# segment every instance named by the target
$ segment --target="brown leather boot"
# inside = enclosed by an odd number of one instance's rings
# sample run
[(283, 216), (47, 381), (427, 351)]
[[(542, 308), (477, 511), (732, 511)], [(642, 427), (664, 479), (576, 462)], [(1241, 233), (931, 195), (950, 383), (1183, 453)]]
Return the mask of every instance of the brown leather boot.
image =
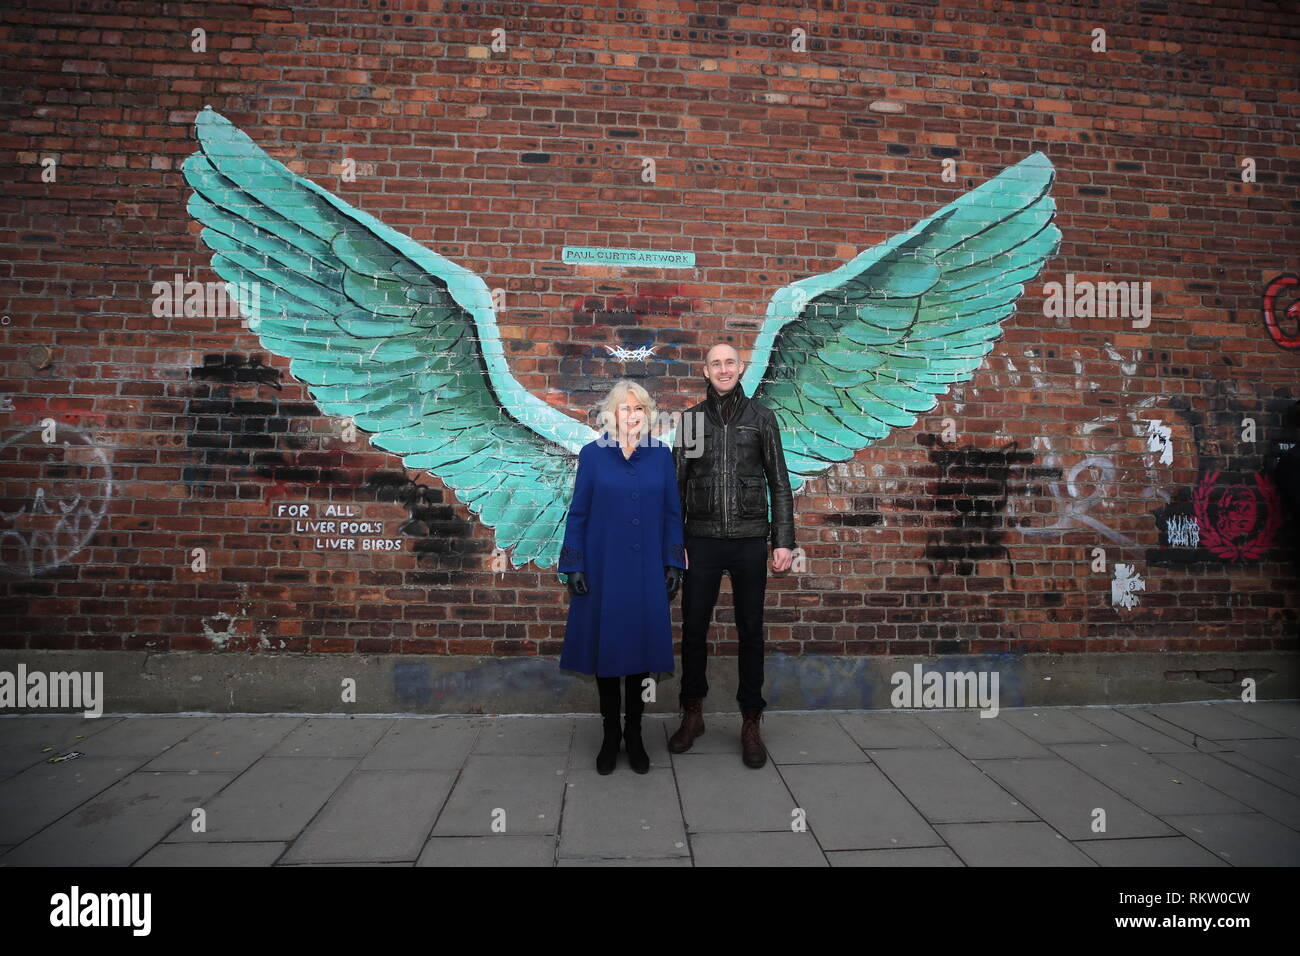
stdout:
[(671, 737), (667, 746), (671, 753), (683, 753), (690, 749), (696, 737), (701, 736), (706, 732), (702, 714), (703, 698), (681, 699), (682, 719), (680, 727)]
[(767, 753), (760, 734), (760, 724), (762, 716), (762, 708), (742, 709), (742, 720), (741, 737), (743, 761), (749, 768), (761, 768), (766, 763)]

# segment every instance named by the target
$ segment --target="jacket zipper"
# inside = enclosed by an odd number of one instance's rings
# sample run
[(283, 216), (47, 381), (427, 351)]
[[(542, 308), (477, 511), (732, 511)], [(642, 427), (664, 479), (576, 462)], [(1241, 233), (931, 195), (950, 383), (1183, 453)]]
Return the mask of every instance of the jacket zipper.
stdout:
[(729, 422), (724, 423), (724, 441), (723, 476), (724, 480), (723, 485), (723, 527), (722, 531), (724, 537), (728, 534), (730, 529), (729, 520), (728, 495), (725, 490), (726, 486), (725, 482), (728, 480), (727, 462), (727, 458), (729, 447)]

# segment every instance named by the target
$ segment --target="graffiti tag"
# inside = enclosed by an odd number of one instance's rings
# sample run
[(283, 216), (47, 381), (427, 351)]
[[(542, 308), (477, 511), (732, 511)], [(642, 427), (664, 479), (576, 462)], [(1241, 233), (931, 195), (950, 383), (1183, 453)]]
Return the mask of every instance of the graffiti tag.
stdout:
[[(83, 549), (102, 522), (113, 492), (112, 468), (103, 450), (95, 446), (87, 436), (71, 426), (59, 425), (57, 433), (61, 441), (47, 445), (39, 439), (41, 428), (31, 429), (0, 443), (0, 462), (12, 455), (23, 464), (44, 458), (43, 472), (59, 476), (28, 491), (31, 482), (18, 476), (18, 469), (6, 466), (6, 490), (0, 497), (0, 572), (31, 578), (67, 563)], [(38, 436), (32, 441), (24, 441), (30, 436)]]

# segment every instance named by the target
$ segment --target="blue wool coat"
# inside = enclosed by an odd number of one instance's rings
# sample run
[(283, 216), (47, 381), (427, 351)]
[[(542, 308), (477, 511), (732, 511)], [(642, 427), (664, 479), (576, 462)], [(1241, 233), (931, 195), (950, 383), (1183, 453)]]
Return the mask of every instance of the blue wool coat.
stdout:
[(670, 611), (665, 582), (665, 566), (685, 567), (681, 508), (671, 447), (655, 438), (637, 446), (626, 460), (619, 444), (606, 433), (580, 450), (573, 498), (570, 505), (558, 571), (584, 571), (589, 591), (583, 596), (571, 595), (560, 668), (605, 677), (649, 672), (670, 674), (674, 668)]

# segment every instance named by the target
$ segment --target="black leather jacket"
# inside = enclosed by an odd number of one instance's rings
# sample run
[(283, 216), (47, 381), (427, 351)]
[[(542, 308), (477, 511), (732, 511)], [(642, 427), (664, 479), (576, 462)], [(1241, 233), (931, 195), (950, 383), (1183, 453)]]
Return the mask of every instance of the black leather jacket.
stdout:
[(737, 382), (734, 410), (725, 422), (718, 407), (719, 397), (710, 384), (706, 400), (686, 410), (676, 432), (673, 451), (687, 537), (771, 537), (773, 548), (794, 548), (793, 498), (776, 417), (768, 408), (748, 398)]

